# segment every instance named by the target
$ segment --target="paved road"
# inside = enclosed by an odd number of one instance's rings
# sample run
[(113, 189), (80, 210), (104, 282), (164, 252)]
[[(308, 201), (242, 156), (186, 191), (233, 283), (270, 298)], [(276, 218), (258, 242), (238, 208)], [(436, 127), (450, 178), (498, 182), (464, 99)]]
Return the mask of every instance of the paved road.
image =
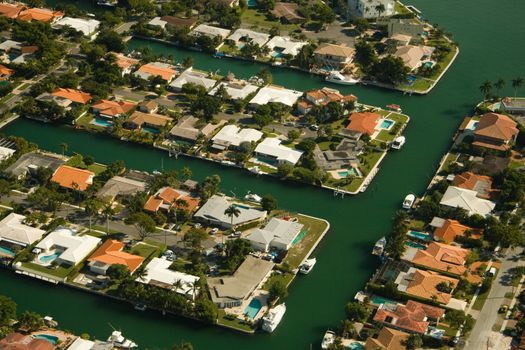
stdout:
[(524, 265), (518, 256), (521, 250), (516, 249), (512, 250), (510, 248), (502, 262), (500, 270), (493, 282), (491, 290), (485, 303), (483, 308), (479, 314), (474, 328), (471, 333), (466, 345), (465, 350), (475, 350), (486, 349), (488, 343), (490, 349), (499, 349), (498, 345), (494, 344), (498, 338), (492, 329), (498, 318), (498, 311), (502, 303), (505, 298), (505, 294), (509, 292), (513, 292), (513, 287), (508, 284), (509, 278), (509, 270), (517, 266)]

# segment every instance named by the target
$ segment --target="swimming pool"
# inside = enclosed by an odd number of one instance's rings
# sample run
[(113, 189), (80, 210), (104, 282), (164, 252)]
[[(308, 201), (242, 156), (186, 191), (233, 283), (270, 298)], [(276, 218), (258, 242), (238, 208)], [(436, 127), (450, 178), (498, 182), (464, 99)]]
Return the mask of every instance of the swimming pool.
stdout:
[(260, 300), (253, 298), (250, 302), (249, 304), (244, 311), (244, 314), (250, 318), (250, 319), (254, 319), (257, 315), (262, 307)]
[(109, 121), (102, 119), (96, 118), (92, 120), (91, 123), (92, 124), (103, 127), (109, 127), (113, 126), (113, 123), (110, 121)]
[(376, 305), (387, 304), (395, 305), (397, 304), (395, 301), (388, 299), (375, 295), (369, 300), (374, 304)]
[(381, 129), (385, 129), (388, 130), (393, 126), (395, 122), (393, 120), (385, 119), (381, 121), (380, 127)]
[(31, 336), (35, 339), (42, 339), (47, 341), (54, 345), (56, 345), (58, 342), (58, 337), (50, 335), (44, 334), (39, 334)]
[(434, 63), (431, 61), (426, 61), (428, 62), (424, 62), (423, 65), (425, 67), (429, 68), (433, 67)]
[(143, 131), (153, 134), (159, 134), (160, 131), (156, 129), (152, 128), (144, 127), (142, 127), (142, 131)]
[(43, 264), (49, 264), (57, 258), (60, 254), (61, 253), (56, 252), (55, 253), (48, 255), (42, 255), (38, 257), (38, 261)]
[(297, 236), (292, 242), (292, 246), (293, 246), (300, 242), (303, 237), (305, 236), (308, 231), (308, 229), (304, 229), (306, 230), (301, 231)]
[(426, 249), (427, 247), (425, 245), (418, 243), (410, 241), (408, 241), (404, 243), (406, 246), (418, 249)]
[(0, 247), (0, 254), (6, 255), (12, 257), (14, 257), (16, 254), (12, 251), (7, 248), (3, 247)]
[(346, 347), (353, 350), (362, 350), (364, 349), (364, 345), (362, 343), (356, 342), (352, 342)]
[(247, 2), (247, 6), (250, 8), (252, 8), (257, 6), (257, 1), (255, 0), (248, 0)]
[(349, 176), (358, 176), (360, 175), (358, 171), (354, 168), (350, 168), (350, 169), (339, 171), (336, 173), (342, 178), (346, 178)]
[(427, 241), (429, 241), (431, 238), (429, 233), (422, 232), (410, 230), (410, 231), (406, 234), (412, 237)]

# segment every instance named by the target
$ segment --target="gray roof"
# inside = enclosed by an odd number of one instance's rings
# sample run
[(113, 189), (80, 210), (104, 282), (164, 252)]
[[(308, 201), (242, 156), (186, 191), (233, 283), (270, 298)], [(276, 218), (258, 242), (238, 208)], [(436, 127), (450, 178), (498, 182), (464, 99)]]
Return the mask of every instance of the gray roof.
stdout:
[(97, 197), (101, 198), (108, 197), (113, 198), (119, 195), (133, 195), (139, 192), (144, 192), (146, 189), (146, 183), (138, 181), (124, 177), (119, 176), (115, 176), (106, 182), (106, 184), (97, 192)]
[(26, 175), (29, 169), (32, 168), (44, 167), (49, 168), (54, 172), (58, 167), (64, 163), (64, 160), (58, 158), (58, 156), (41, 153), (35, 151), (23, 155), (14, 163), (6, 169), (6, 172), (10, 173), (17, 177)]
[(231, 205), (236, 205), (239, 210), (239, 215), (233, 217), (233, 225), (237, 225), (255, 220), (266, 218), (266, 211), (261, 210), (256, 208), (238, 204), (226, 197), (214, 195), (198, 210), (194, 217), (198, 219), (214, 221), (227, 224), (231, 224), (231, 218), (224, 213), (227, 208)]
[(276, 218), (272, 218), (266, 226), (262, 229), (256, 229), (246, 238), (251, 241), (265, 244), (269, 244), (275, 242), (289, 246), (301, 231), (304, 225), (299, 223)]

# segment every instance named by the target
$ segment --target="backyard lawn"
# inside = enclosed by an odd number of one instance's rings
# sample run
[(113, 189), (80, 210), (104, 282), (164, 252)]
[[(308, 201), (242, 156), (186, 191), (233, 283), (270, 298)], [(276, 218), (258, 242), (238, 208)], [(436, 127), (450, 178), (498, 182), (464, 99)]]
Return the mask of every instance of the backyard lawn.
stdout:
[(137, 255), (139, 255), (145, 258), (148, 258), (157, 253), (158, 253), (159, 249), (158, 247), (149, 244), (143, 243), (138, 243), (131, 249), (131, 253)]
[(304, 225), (304, 229), (308, 229), (308, 231), (300, 241), (289, 250), (284, 262), (287, 262), (293, 270), (298, 267), (306, 257), (306, 256), (310, 250), (314, 245), (327, 227), (327, 223), (319, 219), (308, 217), (301, 215), (297, 216), (299, 223)]
[(266, 18), (266, 15), (261, 13), (254, 9), (245, 9), (241, 16), (241, 23), (245, 24), (249, 27), (254, 30), (260, 29), (264, 29), (268, 30), (272, 27), (278, 27), (280, 30), (290, 32), (294, 30), (299, 28), (299, 26), (295, 24), (283, 24), (278, 21), (271, 21)]
[(27, 262), (22, 264), (22, 266), (28, 269), (45, 274), (52, 276), (54, 276), (60, 278), (64, 278), (68, 276), (73, 270), (76, 267), (72, 266), (74, 267), (65, 268), (61, 266), (59, 266), (55, 268), (50, 268), (35, 263), (29, 262)]

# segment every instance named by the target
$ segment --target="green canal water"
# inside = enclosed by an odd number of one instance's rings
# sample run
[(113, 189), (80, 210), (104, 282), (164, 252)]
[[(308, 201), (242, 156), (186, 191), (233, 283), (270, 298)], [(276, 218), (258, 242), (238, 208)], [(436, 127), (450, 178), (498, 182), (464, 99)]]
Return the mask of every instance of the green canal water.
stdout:
[[(53, 286), (39, 281), (22, 278), (8, 271), (0, 271), (0, 292), (15, 299), (21, 310), (28, 309), (54, 316), (64, 328), (105, 338), (111, 330), (109, 323), (145, 348), (166, 348), (184, 340), (192, 342), (197, 349), (300, 349), (317, 348), (326, 327), (336, 327), (344, 316), (343, 307), (363, 285), (378, 266), (378, 262), (369, 254), (373, 243), (389, 231), (391, 218), (408, 192), (422, 192), (450, 143), (451, 137), (461, 120), (482, 97), (477, 88), (484, 80), (509, 79), (524, 75), (525, 46), (521, 45), (525, 32), (522, 16), (525, 11), (525, 1), (507, 0), (497, 6), (491, 0), (444, 0), (438, 1), (412, 0), (414, 4), (433, 22), (453, 33), (461, 48), (458, 59), (438, 86), (427, 96), (406, 96), (390, 91), (364, 87), (345, 87), (340, 90), (356, 94), (361, 102), (381, 106), (391, 103), (399, 103), (412, 120), (405, 132), (407, 143), (401, 151), (388, 154), (368, 192), (354, 197), (334, 198), (332, 193), (311, 187), (292, 184), (264, 178), (257, 178), (241, 170), (224, 168), (208, 162), (183, 158), (175, 160), (158, 151), (103, 137), (21, 119), (3, 129), (4, 134), (22, 136), (39, 144), (42, 148), (59, 152), (59, 143), (68, 142), (70, 151), (93, 155), (100, 163), (123, 159), (129, 167), (146, 170), (160, 169), (162, 157), (165, 168), (191, 167), (197, 179), (213, 173), (220, 174), (224, 191), (244, 195), (247, 189), (260, 194), (271, 193), (277, 197), (282, 207), (325, 218), (331, 222), (332, 228), (315, 253), (318, 263), (312, 273), (295, 281), (286, 302), (287, 312), (280, 327), (271, 335), (246, 336), (215, 327), (209, 327), (183, 319), (166, 317), (150, 312), (138, 313), (127, 305), (60, 286)], [(241, 77), (248, 77), (261, 69), (260, 65), (229, 60), (218, 60), (203, 54), (155, 44), (150, 44), (155, 51), (170, 54), (180, 60), (189, 55), (193, 56), (196, 69), (231, 71)], [(292, 71), (273, 69), (274, 83), (291, 88), (305, 90), (326, 85), (318, 78)], [(130, 48), (138, 48), (146, 44), (142, 41), (131, 41)], [(513, 90), (508, 86), (502, 93), (511, 94)]]

